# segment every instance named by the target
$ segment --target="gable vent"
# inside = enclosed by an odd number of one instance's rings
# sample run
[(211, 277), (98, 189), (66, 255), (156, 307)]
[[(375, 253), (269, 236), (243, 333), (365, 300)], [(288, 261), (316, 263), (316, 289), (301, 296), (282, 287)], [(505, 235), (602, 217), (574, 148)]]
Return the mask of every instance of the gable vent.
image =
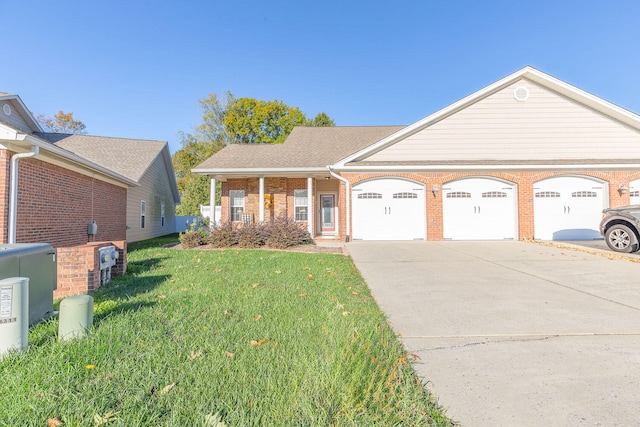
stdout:
[(525, 87), (520, 86), (522, 87), (517, 87), (514, 91), (514, 97), (517, 101), (522, 102), (526, 101), (529, 97), (529, 90)]

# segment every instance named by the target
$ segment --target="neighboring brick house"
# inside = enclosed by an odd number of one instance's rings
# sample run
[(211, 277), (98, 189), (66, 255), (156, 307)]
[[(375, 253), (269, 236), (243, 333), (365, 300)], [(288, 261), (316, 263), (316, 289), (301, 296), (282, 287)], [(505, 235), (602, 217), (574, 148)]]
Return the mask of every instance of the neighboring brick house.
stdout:
[(229, 145), (193, 170), (222, 183), (222, 221), (240, 221), (242, 212), (252, 214), (255, 221), (267, 221), (282, 212), (306, 224), (314, 238), (382, 240), (503, 239), (579, 240), (599, 238), (598, 226), (603, 208), (640, 202), (640, 116), (530, 67), (526, 67), (409, 126), (379, 127), (295, 128), (283, 145), (275, 146)]
[[(17, 95), (0, 92), (0, 237), (3, 243), (48, 243), (58, 249), (59, 258), (66, 255), (87, 260), (87, 266), (73, 266), (73, 270), (85, 272), (76, 274), (83, 282), (82, 286), (63, 283), (69, 275), (64, 272), (68, 262), (58, 263), (58, 286), (63, 288), (67, 294), (95, 289), (96, 246), (93, 242), (113, 242), (120, 250), (122, 255), (117, 269), (124, 273), (126, 266), (126, 241), (140, 240), (174, 232), (175, 207), (179, 198), (167, 142), (156, 141), (45, 133), (21, 100)], [(94, 223), (98, 226), (95, 234), (89, 233), (88, 225)], [(87, 268), (91, 273), (87, 280)]]
[(135, 182), (137, 185), (129, 187), (127, 193), (126, 220), (126, 241), (133, 242), (173, 233), (175, 229), (175, 207), (179, 202), (179, 192), (176, 184), (175, 175), (167, 142), (150, 140), (140, 140), (82, 135), (73, 135), (49, 133), (36, 133), (35, 135), (60, 147), (117, 173)]

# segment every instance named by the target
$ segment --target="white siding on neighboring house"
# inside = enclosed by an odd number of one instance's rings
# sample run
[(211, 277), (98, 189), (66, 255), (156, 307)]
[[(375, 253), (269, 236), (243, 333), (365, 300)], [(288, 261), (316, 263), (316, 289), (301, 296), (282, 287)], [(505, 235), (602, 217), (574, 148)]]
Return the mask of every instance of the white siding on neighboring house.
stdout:
[[(172, 195), (171, 186), (161, 151), (139, 180), (140, 186), (129, 188), (127, 198), (127, 241), (132, 242), (173, 233), (175, 229), (175, 205)], [(146, 215), (144, 230), (140, 226), (140, 205), (142, 200), (146, 201)], [(162, 208), (164, 204), (164, 226), (162, 226)]]
[[(398, 161), (495, 160), (499, 161), (518, 160), (540, 160), (583, 159), (587, 152), (589, 159), (640, 159), (640, 132), (572, 100), (528, 80), (523, 79), (366, 158), (365, 161)], [(518, 101), (514, 96), (517, 88), (521, 95), (527, 95), (526, 100)]]

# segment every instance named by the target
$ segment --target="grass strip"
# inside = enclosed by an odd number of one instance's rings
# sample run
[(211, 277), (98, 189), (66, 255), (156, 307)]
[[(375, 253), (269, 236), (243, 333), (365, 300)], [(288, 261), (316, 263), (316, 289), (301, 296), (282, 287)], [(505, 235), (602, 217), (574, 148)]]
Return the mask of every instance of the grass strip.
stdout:
[(257, 250), (182, 250), (160, 247), (176, 237), (130, 244), (128, 272), (94, 294), (94, 326), (86, 338), (68, 342), (57, 342), (57, 319), (32, 327), (29, 338), (30, 349), (24, 354), (6, 356), (0, 363), (0, 426), (40, 426), (58, 422), (65, 426), (117, 425), (129, 426), (449, 426), (453, 424), (435, 404), (414, 373), (401, 345), (373, 300), (365, 284), (348, 256)]

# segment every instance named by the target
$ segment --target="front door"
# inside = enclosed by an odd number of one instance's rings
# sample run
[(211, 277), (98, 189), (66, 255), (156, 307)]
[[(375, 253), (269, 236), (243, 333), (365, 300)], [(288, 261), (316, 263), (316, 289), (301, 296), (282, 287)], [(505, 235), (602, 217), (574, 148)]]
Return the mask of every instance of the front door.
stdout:
[(320, 194), (321, 218), (321, 234), (330, 233), (334, 233), (336, 229), (335, 226), (335, 194)]

